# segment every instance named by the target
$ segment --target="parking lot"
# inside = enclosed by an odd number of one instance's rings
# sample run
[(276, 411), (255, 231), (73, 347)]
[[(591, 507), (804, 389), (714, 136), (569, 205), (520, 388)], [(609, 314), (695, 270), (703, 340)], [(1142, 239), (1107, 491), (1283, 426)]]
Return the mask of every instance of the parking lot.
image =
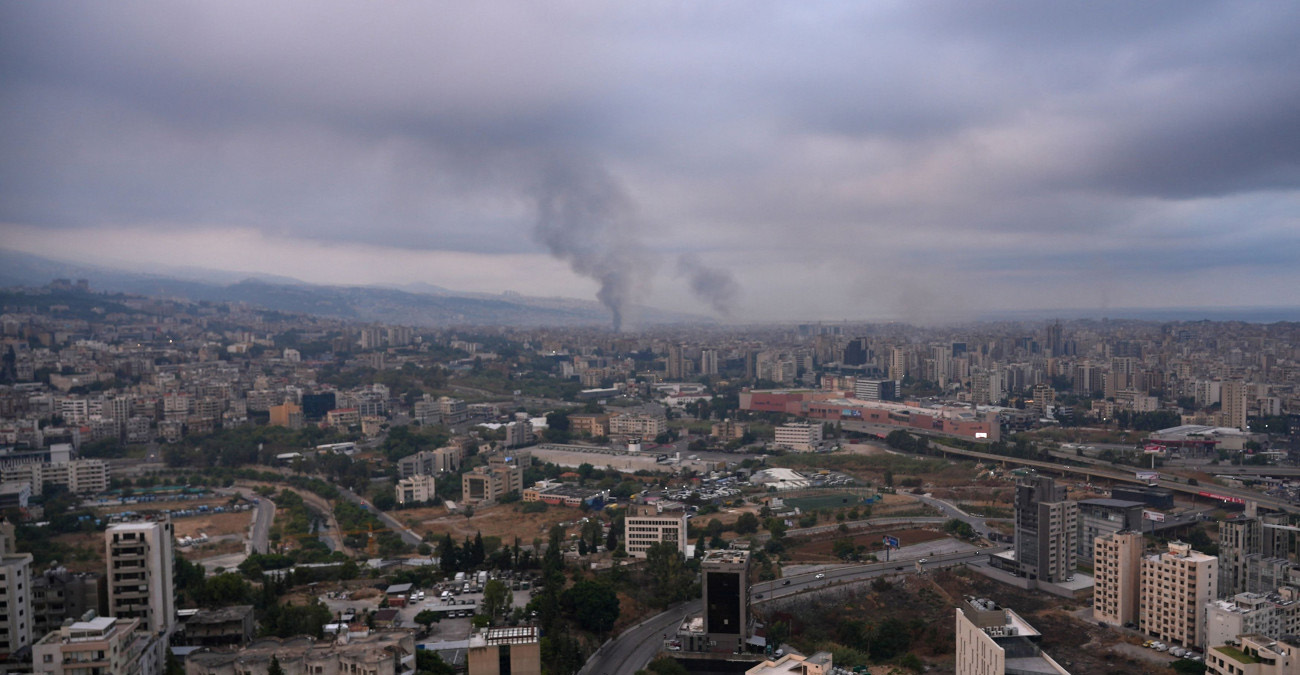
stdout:
[[(465, 582), (447, 582), (423, 590), (423, 599), (410, 601), (405, 607), (394, 607), (398, 612), (396, 627), (418, 627), (414, 616), (425, 610), (433, 610), (443, 614), (443, 620), (432, 625), (432, 632), (439, 640), (455, 640), (466, 639), (472, 631), (471, 619), (482, 601), (482, 591), (463, 592)], [(379, 610), (383, 593), (372, 598), (359, 599), (319, 597), (337, 618), (351, 612), (359, 618), (371, 611)], [(531, 591), (521, 589), (512, 591), (511, 609), (525, 607), (531, 599)], [(451, 591), (454, 585), (457, 593), (444, 599), (441, 594), (444, 590)]]

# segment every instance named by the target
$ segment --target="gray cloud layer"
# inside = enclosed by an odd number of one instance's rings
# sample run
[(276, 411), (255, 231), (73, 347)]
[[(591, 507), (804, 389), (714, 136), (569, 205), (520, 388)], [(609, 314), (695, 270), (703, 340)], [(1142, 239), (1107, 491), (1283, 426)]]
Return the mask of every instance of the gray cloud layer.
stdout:
[[(283, 239), (466, 254), (553, 254), (595, 282), (616, 315), (632, 299), (721, 310), (735, 305), (735, 319), (913, 313), (915, 303), (970, 307), (1083, 306), (1095, 302), (1098, 269), (1135, 304), (1300, 303), (1300, 176), (1300, 6), (1278, 3), (725, 3), (693, 4), (527, 3), (213, 3), (5, 3), (0, 17), (0, 228), (44, 228), (52, 241), (67, 233), (129, 228), (167, 233), (247, 228)], [(1246, 297), (1265, 279), (1282, 287), (1268, 298)], [(1186, 261), (1220, 273), (1189, 280)], [(414, 278), (455, 287), (455, 278)]]

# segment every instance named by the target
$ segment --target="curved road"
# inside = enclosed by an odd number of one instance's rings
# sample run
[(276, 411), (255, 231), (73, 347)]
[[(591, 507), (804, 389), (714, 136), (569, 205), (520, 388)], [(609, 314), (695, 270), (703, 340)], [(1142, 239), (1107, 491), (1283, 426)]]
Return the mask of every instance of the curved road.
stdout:
[[(958, 566), (1008, 548), (1003, 546), (931, 557), (922, 566), (916, 560), (852, 565), (770, 581), (756, 583), (751, 586), (751, 603), (760, 604), (793, 596), (801, 593), (825, 590), (848, 584), (869, 580), (882, 575), (913, 573), (927, 569)], [(675, 633), (676, 629), (688, 615), (702, 611), (702, 600), (695, 600), (666, 611), (626, 630), (600, 648), (580, 671), (578, 675), (615, 675), (634, 672), (642, 668), (662, 650), (662, 635)]]

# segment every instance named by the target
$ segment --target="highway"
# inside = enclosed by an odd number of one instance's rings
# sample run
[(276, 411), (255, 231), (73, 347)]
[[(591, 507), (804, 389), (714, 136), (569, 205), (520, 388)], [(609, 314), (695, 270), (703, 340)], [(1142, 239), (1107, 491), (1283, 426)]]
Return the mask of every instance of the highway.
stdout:
[[(821, 572), (795, 575), (776, 580), (756, 583), (751, 586), (751, 603), (758, 605), (808, 592), (822, 591), (887, 575), (908, 574), (931, 569), (957, 566), (985, 558), (990, 554), (1007, 550), (1006, 545), (931, 557), (918, 569), (917, 559), (852, 565), (825, 569)], [(613, 675), (633, 672), (642, 668), (663, 649), (663, 635), (672, 635), (689, 614), (702, 612), (702, 600), (695, 600), (661, 613), (625, 631), (598, 650), (580, 671), (578, 675)]]
[[(1026, 466), (1057, 473), (1073, 473), (1115, 481), (1142, 484), (1148, 483), (1137, 478), (1133, 472), (1140, 469), (1128, 468), (1121, 470), (1103, 462), (1089, 466), (1084, 466), (1010, 457), (988, 453), (961, 449), (934, 443), (944, 453), (981, 459), (985, 461)], [(1196, 495), (1203, 491), (1255, 502), (1263, 507), (1289, 513), (1300, 513), (1300, 506), (1251, 490), (1214, 485), (1201, 486), (1197, 485), (1192, 486), (1162, 477), (1157, 485), (1176, 491)], [(1062, 457), (1066, 461), (1086, 464), (1089, 458)]]

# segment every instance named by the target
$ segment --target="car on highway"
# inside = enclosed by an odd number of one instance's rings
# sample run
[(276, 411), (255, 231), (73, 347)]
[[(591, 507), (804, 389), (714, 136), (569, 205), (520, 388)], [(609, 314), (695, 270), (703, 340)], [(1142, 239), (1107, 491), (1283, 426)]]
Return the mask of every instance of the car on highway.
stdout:
[(791, 581), (789, 579), (785, 579), (782, 584), (783, 586), (787, 586), (790, 585)]
[(759, 594), (755, 594), (754, 597), (756, 599), (763, 599), (764, 595), (761, 593), (757, 593)]
[(926, 558), (922, 558), (918, 560), (918, 563), (924, 564), (929, 560)]
[(821, 579), (825, 578), (825, 574), (823, 573), (818, 573), (815, 575), (815, 579)]
[(899, 566), (895, 567), (896, 572), (897, 571), (900, 571), (904, 569), (904, 567), (902, 566)]

